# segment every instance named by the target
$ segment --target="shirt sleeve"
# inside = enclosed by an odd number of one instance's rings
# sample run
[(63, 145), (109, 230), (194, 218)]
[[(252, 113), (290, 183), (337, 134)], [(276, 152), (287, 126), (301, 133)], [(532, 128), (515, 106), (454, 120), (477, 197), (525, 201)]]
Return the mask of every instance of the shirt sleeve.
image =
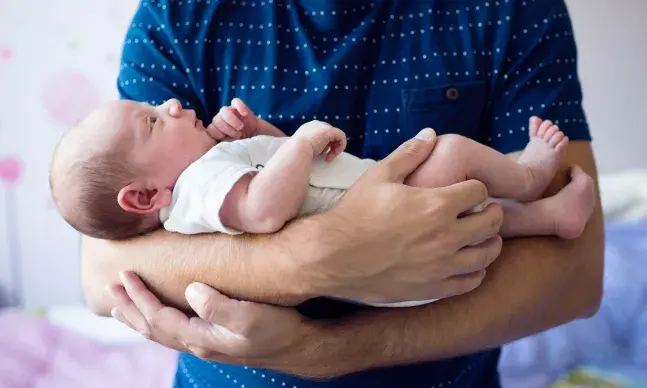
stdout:
[(257, 168), (253, 167), (246, 148), (236, 142), (223, 142), (214, 147), (200, 159), (187, 168), (179, 178), (173, 191), (173, 199), (171, 205), (161, 214), (165, 229), (185, 234), (191, 234), (217, 232), (232, 234), (239, 234), (243, 232), (223, 225), (219, 215), (227, 195), (238, 181), (246, 174), (260, 172)]
[(535, 115), (545, 120), (550, 120), (559, 125), (562, 131), (572, 140), (592, 140), (582, 104), (582, 92), (577, 70), (577, 50), (569, 14), (563, 0), (536, 1), (532, 0), (516, 1), (510, 21), (510, 32), (502, 35), (497, 39), (507, 39), (507, 42), (497, 42), (497, 47), (506, 47), (500, 58), (501, 64), (493, 75), (496, 79), (491, 92), (488, 120), (490, 128), (488, 141), (491, 146), (501, 152), (506, 153), (522, 150), (528, 142), (528, 123), (531, 116)]
[[(205, 113), (204, 104), (198, 90), (198, 79), (203, 74), (192, 74), (201, 72), (200, 68), (190, 69), (182, 64), (182, 51), (180, 45), (184, 43), (179, 41), (174, 35), (172, 23), (180, 24), (174, 20), (181, 20), (180, 15), (170, 15), (171, 10), (169, 6), (158, 7), (162, 2), (157, 3), (142, 1), (134, 15), (123, 42), (120, 69), (117, 81), (117, 88), (120, 98), (158, 105), (171, 98), (177, 98), (185, 108), (195, 109), (198, 117), (204, 118)], [(193, 26), (182, 26), (182, 28), (193, 28)], [(180, 8), (176, 11), (182, 12)]]

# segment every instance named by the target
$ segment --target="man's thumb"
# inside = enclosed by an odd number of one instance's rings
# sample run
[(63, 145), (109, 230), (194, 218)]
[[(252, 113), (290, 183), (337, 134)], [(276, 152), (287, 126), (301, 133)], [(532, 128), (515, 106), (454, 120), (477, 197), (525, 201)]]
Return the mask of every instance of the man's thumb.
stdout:
[(388, 156), (381, 161), (379, 170), (380, 178), (393, 182), (401, 183), (423, 162), (429, 157), (436, 143), (437, 136), (434, 130), (430, 128), (426, 128), (421, 131), (413, 138), (404, 143)]
[(185, 292), (185, 296), (191, 308), (196, 312), (199, 317), (208, 322), (221, 325), (225, 325), (229, 324), (235, 311), (235, 301), (223, 295), (214, 289), (202, 283), (192, 283), (187, 288)]

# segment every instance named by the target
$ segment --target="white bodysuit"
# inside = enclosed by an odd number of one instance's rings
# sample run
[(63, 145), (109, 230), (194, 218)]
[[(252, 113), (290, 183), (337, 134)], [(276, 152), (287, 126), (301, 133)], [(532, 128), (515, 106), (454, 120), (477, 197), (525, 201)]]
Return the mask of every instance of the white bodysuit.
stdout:
[[(180, 176), (174, 188), (170, 205), (160, 211), (160, 217), (166, 230), (187, 234), (218, 232), (230, 234), (239, 234), (243, 232), (223, 225), (219, 215), (226, 196), (237, 181), (247, 174), (260, 172), (270, 159), (289, 138), (261, 135), (247, 139), (219, 143), (185, 170)], [(306, 215), (324, 211), (334, 204), (344, 193), (376, 161), (368, 159), (362, 159), (345, 152), (338, 156), (330, 163), (322, 155), (313, 160), (306, 199), (300, 208), (299, 215)], [(406, 302), (371, 305), (380, 307), (405, 307), (425, 304), (432, 301), (413, 301)]]
[[(225, 198), (236, 182), (247, 174), (260, 172), (270, 159), (289, 138), (261, 135), (247, 139), (219, 143), (185, 170), (180, 176), (174, 188), (171, 202), (169, 206), (161, 210), (160, 216), (165, 228), (170, 231), (186, 234), (217, 232), (232, 234), (239, 234), (243, 232), (222, 225), (219, 215)], [(334, 204), (344, 193), (375, 161), (368, 159), (361, 159), (347, 153), (342, 153), (331, 162), (327, 162), (323, 156), (313, 159), (306, 199), (300, 208), (299, 215), (306, 215), (324, 211)]]

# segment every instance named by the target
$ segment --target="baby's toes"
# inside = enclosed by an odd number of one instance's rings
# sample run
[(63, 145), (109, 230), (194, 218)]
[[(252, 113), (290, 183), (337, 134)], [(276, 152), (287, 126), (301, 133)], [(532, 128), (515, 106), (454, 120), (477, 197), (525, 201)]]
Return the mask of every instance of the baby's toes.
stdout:
[(561, 153), (565, 152), (567, 145), (568, 147), (569, 141), (568, 137), (562, 134), (563, 136), (563, 138), (556, 144), (554, 148), (556, 152)]
[(559, 127), (555, 125), (553, 125), (547, 129), (543, 136), (543, 138), (546, 142), (550, 142), (550, 139), (554, 136), (559, 132)]
[(552, 148), (555, 148), (559, 142), (563, 140), (565, 136), (564, 136), (563, 132), (559, 131), (557, 132), (547, 140), (549, 144)]
[(544, 121), (543, 121), (539, 128), (537, 132), (537, 137), (543, 138), (546, 132), (549, 128), (553, 126), (553, 125), (552, 121), (548, 120)]
[(539, 117), (535, 116), (534, 116), (530, 118), (529, 123), (529, 133), (531, 137), (533, 137), (537, 136), (537, 133), (539, 128), (542, 123), (542, 121)]

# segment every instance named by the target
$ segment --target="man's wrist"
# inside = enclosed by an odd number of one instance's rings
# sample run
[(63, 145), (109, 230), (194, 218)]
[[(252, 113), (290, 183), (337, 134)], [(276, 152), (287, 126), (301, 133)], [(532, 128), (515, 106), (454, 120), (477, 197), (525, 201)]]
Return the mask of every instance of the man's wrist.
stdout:
[(382, 329), (375, 331), (369, 327), (374, 323), (380, 324), (378, 320), (353, 317), (334, 320), (312, 320), (304, 322), (304, 331), (307, 335), (301, 335), (300, 340), (301, 346), (295, 353), (299, 355), (299, 360), (293, 360), (290, 364), (294, 369), (285, 371), (308, 378), (323, 379), (334, 378), (375, 367), (391, 365), (392, 360), (389, 356), (391, 350), (386, 346), (385, 336), (391, 335)]
[(332, 215), (325, 213), (301, 218), (287, 225), (282, 232), (280, 240), (285, 253), (285, 271), (292, 282), (289, 286), (293, 289), (295, 294), (304, 297), (304, 301), (315, 297), (326, 296), (334, 296), (333, 290), (336, 283), (333, 273), (326, 268), (331, 258), (335, 253), (334, 246), (330, 242), (330, 233), (334, 232), (325, 227), (328, 220)]

